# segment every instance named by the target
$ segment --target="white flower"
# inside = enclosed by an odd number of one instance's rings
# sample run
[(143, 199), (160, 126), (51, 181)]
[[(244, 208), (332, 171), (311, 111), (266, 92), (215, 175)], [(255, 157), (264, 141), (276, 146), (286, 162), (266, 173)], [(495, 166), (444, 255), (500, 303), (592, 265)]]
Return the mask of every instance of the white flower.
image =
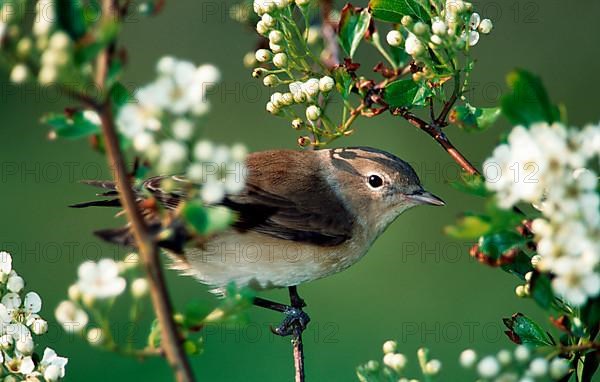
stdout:
[(600, 292), (600, 276), (591, 269), (581, 266), (577, 260), (567, 256), (557, 259), (553, 267), (553, 271), (557, 276), (552, 281), (552, 286), (554, 291), (565, 299), (569, 303), (575, 306), (581, 306), (587, 301), (588, 297), (596, 297)]
[(197, 160), (202, 161), (207, 161), (211, 159), (213, 155), (214, 151), (214, 146), (211, 142), (207, 141), (200, 141), (195, 145), (194, 150), (194, 155)]
[(437, 19), (435, 20), (434, 20), (432, 24), (432, 28), (431, 28), (433, 33), (440, 36), (446, 34), (447, 30), (447, 26), (445, 22), (441, 20)]
[(145, 296), (148, 293), (149, 287), (148, 281), (144, 278), (138, 278), (133, 281), (131, 285), (131, 291), (132, 295), (136, 298), (140, 298)]
[(160, 149), (159, 168), (163, 171), (168, 172), (175, 166), (183, 162), (187, 157), (187, 149), (185, 145), (177, 141), (173, 140), (166, 140), (160, 143)]
[(160, 74), (167, 75), (171, 75), (173, 74), (176, 63), (176, 59), (174, 57), (170, 56), (164, 56), (158, 61), (156, 70)]
[[(10, 75), (10, 79), (13, 83), (18, 84), (20, 84), (26, 81), (29, 75), (29, 72), (28, 67), (22, 64), (16, 64), (11, 71)], [(0, 40), (1, 38), (2, 31), (0, 30)], [(1, 23), (0, 25), (0, 29), (1, 29), (2, 25)]]
[(493, 27), (493, 24), (491, 20), (489, 19), (483, 19), (479, 25), (478, 30), (483, 34), (488, 34), (492, 31)]
[(56, 381), (61, 378), (64, 378), (65, 374), (65, 368), (68, 362), (67, 358), (58, 356), (54, 350), (50, 348), (45, 348), (44, 353), (39, 365), (39, 369), (43, 374), (45, 379), (50, 382)]
[(397, 30), (391, 30), (386, 36), (386, 40), (389, 45), (392, 46), (397, 47), (401, 45), (403, 38), (402, 34)]
[(24, 356), (20, 354), (16, 353), (14, 357), (10, 357), (7, 353), (6, 356), (5, 362), (4, 364), (11, 373), (18, 374), (28, 375), (32, 373), (35, 369), (35, 365), (31, 357), (32, 356)]
[(466, 368), (470, 368), (474, 365), (477, 360), (477, 356), (476, 352), (470, 349), (465, 349), (460, 355), (459, 361), (462, 367)]
[(7, 277), (10, 273), (12, 269), (12, 257), (9, 252), (1, 251), (0, 254), (0, 273), (6, 275)]
[(114, 297), (120, 295), (124, 290), (126, 286), (125, 278), (119, 277), (118, 266), (114, 260), (110, 259), (102, 259), (97, 263), (90, 261), (85, 262), (80, 265), (78, 271), (78, 279), (77, 284), (84, 295), (88, 295), (94, 298), (103, 299)]
[(493, 378), (498, 374), (500, 370), (500, 366), (497, 360), (492, 356), (486, 356), (479, 362), (477, 366), (477, 370), (480, 376), (486, 378)]
[(546, 359), (542, 358), (534, 358), (536, 359), (532, 360), (529, 366), (529, 371), (531, 375), (531, 376), (541, 378), (539, 377), (544, 377), (548, 371), (548, 362)]
[(207, 204), (214, 204), (218, 203), (224, 199), (225, 195), (225, 188), (223, 182), (217, 181), (208, 181), (202, 186), (201, 193), (201, 197), (203, 201)]
[(7, 283), (7, 289), (12, 292), (17, 293), (21, 291), (24, 287), (24, 279), (18, 275), (14, 275), (14, 276), (9, 277)]
[(57, 320), (63, 327), (66, 331), (72, 333), (76, 332), (80, 332), (84, 329), (87, 324), (89, 320), (88, 316), (86, 312), (76, 306), (73, 302), (69, 301), (62, 301), (58, 306), (55, 311), (55, 316)]
[(173, 133), (176, 139), (181, 140), (187, 140), (191, 138), (193, 134), (194, 130), (194, 125), (189, 119), (179, 118), (174, 122), (172, 127)]

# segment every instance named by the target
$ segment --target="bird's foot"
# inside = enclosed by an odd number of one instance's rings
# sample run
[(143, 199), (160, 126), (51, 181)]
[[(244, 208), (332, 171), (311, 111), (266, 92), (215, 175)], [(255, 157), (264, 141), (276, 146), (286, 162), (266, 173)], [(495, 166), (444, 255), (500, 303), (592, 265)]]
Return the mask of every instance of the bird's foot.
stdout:
[(271, 331), (276, 335), (284, 337), (292, 335), (296, 329), (301, 333), (306, 329), (310, 321), (309, 315), (300, 308), (289, 307), (283, 312), (285, 316), (283, 322), (279, 326), (275, 328), (271, 327)]

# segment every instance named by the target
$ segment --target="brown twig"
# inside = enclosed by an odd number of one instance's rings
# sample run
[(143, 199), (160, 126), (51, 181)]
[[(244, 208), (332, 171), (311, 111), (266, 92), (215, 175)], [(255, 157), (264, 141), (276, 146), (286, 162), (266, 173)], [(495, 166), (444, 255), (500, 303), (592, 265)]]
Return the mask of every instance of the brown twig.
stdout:
[[(302, 336), (303, 328), (298, 325), (294, 327), (292, 335), (292, 340), (294, 360), (295, 372), (295, 382), (305, 382), (304, 351)], [(300, 297), (295, 286), (289, 288), (291, 306), (297, 309), (301, 309), (307, 305), (304, 302)]]
[[(190, 365), (182, 346), (173, 316), (173, 307), (167, 290), (160, 259), (160, 251), (153, 237), (149, 232), (145, 221), (137, 205), (136, 198), (131, 186), (127, 170), (114, 123), (114, 117), (110, 100), (106, 100), (101, 106), (95, 105), (97, 111), (100, 116), (102, 132), (105, 142), (109, 164), (112, 168), (120, 199), (126, 214), (149, 281), (151, 298), (161, 330), (162, 342), (162, 348), (178, 382), (192, 382), (194, 379)], [(98, 56), (95, 81), (98, 88), (103, 94), (106, 90), (105, 86), (106, 76), (110, 64), (112, 47), (102, 51)], [(102, 10), (104, 18), (115, 17), (118, 8), (115, 0), (102, 0)]]

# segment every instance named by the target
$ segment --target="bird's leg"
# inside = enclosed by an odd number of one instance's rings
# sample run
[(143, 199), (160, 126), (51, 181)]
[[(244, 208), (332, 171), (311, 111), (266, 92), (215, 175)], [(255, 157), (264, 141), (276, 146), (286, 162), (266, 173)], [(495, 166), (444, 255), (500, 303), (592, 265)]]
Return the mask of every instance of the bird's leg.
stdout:
[(289, 287), (290, 301), (290, 305), (283, 304), (256, 297), (253, 301), (254, 305), (268, 309), (284, 313), (285, 317), (282, 323), (277, 328), (271, 328), (273, 333), (280, 336), (288, 336), (293, 334), (295, 329), (299, 330), (301, 332), (305, 330), (311, 318), (301, 309), (307, 305), (300, 297), (297, 292), (297, 288), (295, 287)]

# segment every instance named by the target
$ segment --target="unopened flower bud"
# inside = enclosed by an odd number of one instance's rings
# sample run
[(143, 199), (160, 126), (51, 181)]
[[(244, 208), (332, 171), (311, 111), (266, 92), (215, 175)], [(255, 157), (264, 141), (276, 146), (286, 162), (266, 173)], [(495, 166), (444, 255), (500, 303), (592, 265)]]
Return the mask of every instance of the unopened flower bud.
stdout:
[(296, 5), (300, 7), (305, 6), (310, 4), (310, 0), (295, 0)]
[(276, 107), (279, 108), (283, 105), (282, 100), (283, 95), (279, 92), (276, 92), (272, 94), (270, 98), (271, 103)]
[(69, 299), (75, 302), (78, 301), (81, 297), (81, 292), (79, 286), (76, 284), (72, 284), (68, 289), (68, 293)]
[(334, 88), (335, 84), (335, 82), (332, 77), (327, 76), (323, 76), (319, 81), (319, 90), (324, 93), (326, 93), (330, 91)]
[(397, 47), (401, 45), (403, 38), (403, 37), (400, 31), (396, 30), (393, 30), (387, 33), (386, 37), (387, 43), (391, 46)]
[(440, 45), (441, 45), (443, 41), (442, 40), (440, 36), (436, 35), (432, 35), (430, 39), (431, 41), (435, 46)]
[(44, 319), (38, 318), (36, 319), (35, 319), (31, 326), (32, 331), (37, 335), (41, 335), (47, 332), (48, 330), (48, 323)]
[(265, 70), (266, 69), (260, 68), (255, 68), (252, 73), (252, 77), (257, 79), (261, 77), (264, 74)]
[(269, 41), (274, 44), (278, 44), (283, 41), (284, 37), (283, 33), (281, 31), (277, 30), (274, 30), (269, 33)]
[(286, 54), (284, 53), (277, 53), (273, 58), (273, 63), (275, 67), (279, 68), (283, 68), (287, 66), (288, 62), (288, 58)]
[(427, 362), (425, 369), (426, 374), (433, 376), (439, 374), (440, 371), (442, 367), (442, 363), (438, 360), (436, 359), (430, 360), (432, 361)]
[(525, 286), (523, 285), (518, 285), (515, 290), (515, 294), (519, 297), (522, 298), (527, 296), (527, 294), (525, 290)]
[(249, 52), (245, 54), (243, 58), (243, 63), (245, 67), (250, 68), (254, 67), (256, 65), (257, 61), (254, 52)]
[(288, 106), (292, 105), (294, 102), (294, 98), (292, 94), (292, 93), (283, 93), (281, 101), (283, 105)]
[(264, 35), (268, 33), (269, 29), (269, 27), (261, 20), (259, 20), (256, 25), (256, 30), (260, 35)]
[(416, 35), (422, 35), (426, 33), (428, 29), (428, 27), (425, 23), (418, 21), (420, 22), (415, 23), (414, 27), (413, 28), (413, 33)]
[(263, 14), (261, 19), (265, 26), (269, 27), (271, 28), (275, 26), (276, 22), (276, 21), (270, 14), (266, 13), (264, 14)]
[(413, 20), (411, 16), (407, 15), (406, 15), (401, 18), (401, 23), (404, 27), (408, 28), (413, 25)]
[(439, 36), (446, 34), (447, 30), (447, 26), (444, 22), (440, 20), (437, 20), (432, 23), (432, 32), (437, 35), (441, 35)]
[(569, 369), (569, 364), (567, 360), (557, 357), (552, 360), (550, 364), (550, 368), (549, 372), (551, 379), (557, 380), (565, 376)]
[(265, 86), (272, 87), (277, 86), (280, 82), (279, 78), (275, 75), (274, 74), (270, 74), (263, 79), (263, 83)]
[(302, 85), (302, 90), (306, 95), (310, 97), (314, 97), (318, 95), (319, 91), (319, 80), (315, 78), (312, 78), (308, 80)]
[(306, 110), (306, 115), (307, 119), (311, 121), (315, 121), (319, 119), (321, 115), (321, 110), (318, 106), (314, 105), (310, 105)]
[(293, 93), (293, 98), (296, 103), (300, 104), (305, 102), (307, 98), (306, 99), (306, 95), (304, 92), (300, 91), (300, 92)]
[(101, 328), (91, 328), (87, 333), (86, 337), (88, 342), (92, 345), (100, 345), (103, 343), (104, 339), (104, 334)]
[(257, 61), (262, 63), (267, 62), (272, 59), (272, 54), (269, 50), (265, 49), (260, 49), (256, 51), (255, 56), (255, 57)]
[(44, 373), (43, 375), (45, 380), (49, 382), (54, 382), (59, 380), (61, 376), (61, 370), (57, 365), (51, 364), (44, 369)]
[(474, 366), (476, 361), (477, 361), (477, 356), (476, 352), (470, 349), (465, 349), (460, 355), (459, 361), (462, 367), (466, 368), (470, 368)]
[(391, 353), (395, 353), (397, 349), (397, 343), (396, 341), (388, 340), (383, 345), (383, 353), (386, 354)]
[(271, 102), (268, 102), (266, 105), (266, 110), (270, 113), (274, 115), (278, 114), (280, 110)]
[(516, 360), (523, 363), (524, 362), (528, 361), (531, 353), (528, 347), (524, 345), (520, 345), (515, 348), (514, 352), (515, 358)]
[(284, 51), (284, 47), (281, 45), (270, 42), (269, 43), (269, 47), (273, 53), (279, 53)]

